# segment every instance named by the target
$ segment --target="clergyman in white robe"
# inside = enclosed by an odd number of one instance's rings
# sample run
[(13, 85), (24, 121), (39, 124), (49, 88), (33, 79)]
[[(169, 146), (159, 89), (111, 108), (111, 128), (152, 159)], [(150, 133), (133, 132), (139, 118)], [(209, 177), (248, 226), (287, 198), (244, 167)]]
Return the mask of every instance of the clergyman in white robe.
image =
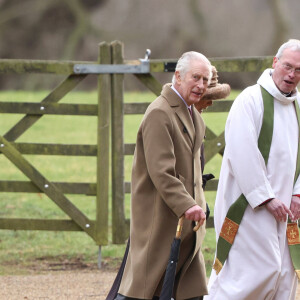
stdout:
[[(226, 145), (221, 168), (219, 183), (216, 199), (214, 217), (217, 240), (225, 217), (230, 206), (243, 192), (249, 204), (247, 207), (228, 257), (218, 276), (213, 269), (208, 285), (209, 295), (204, 297), (205, 300), (282, 300), (295, 299), (297, 284), (297, 277), (294, 271), (288, 247), (286, 235), (287, 222), (277, 222), (273, 215), (261, 204), (268, 199), (277, 197), (289, 208), (290, 206), (292, 195), (300, 194), (300, 182), (299, 177), (294, 185), (299, 132), (295, 108), (293, 101), (300, 103), (300, 96), (297, 89), (290, 97), (284, 96), (277, 88), (272, 78), (272, 69), (266, 69), (255, 85), (247, 88), (235, 99), (227, 120), (225, 130), (225, 137)], [(264, 109), (260, 85), (268, 91), (274, 98), (274, 123), (272, 140), (267, 167), (257, 145), (258, 138), (262, 124), (263, 113)]]

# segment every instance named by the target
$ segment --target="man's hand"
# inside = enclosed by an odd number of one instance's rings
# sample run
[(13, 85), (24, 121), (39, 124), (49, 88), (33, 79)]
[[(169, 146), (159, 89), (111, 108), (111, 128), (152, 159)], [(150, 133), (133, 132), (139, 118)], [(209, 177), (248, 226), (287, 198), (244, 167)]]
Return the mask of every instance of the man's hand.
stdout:
[(300, 198), (297, 196), (292, 196), (291, 204), (290, 209), (293, 215), (294, 215), (294, 219), (293, 220), (291, 219), (293, 221), (297, 221), (300, 217)]
[(206, 216), (203, 210), (199, 205), (195, 205), (188, 209), (184, 214), (184, 215), (186, 219), (198, 222), (198, 223), (201, 227), (206, 219)]
[(276, 198), (273, 199), (267, 203), (266, 202), (266, 207), (268, 210), (274, 217), (278, 222), (286, 222), (287, 218), (287, 214), (293, 222), (294, 220), (294, 216), (292, 212), (285, 206), (283, 202)]

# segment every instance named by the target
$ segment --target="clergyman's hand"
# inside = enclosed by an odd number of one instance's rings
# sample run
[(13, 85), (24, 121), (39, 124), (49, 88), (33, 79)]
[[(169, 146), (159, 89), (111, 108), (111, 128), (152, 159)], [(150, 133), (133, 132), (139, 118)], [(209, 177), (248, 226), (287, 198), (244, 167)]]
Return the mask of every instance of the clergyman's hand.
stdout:
[(199, 205), (195, 205), (188, 209), (184, 214), (185, 218), (192, 221), (198, 222), (198, 223), (201, 227), (206, 219), (206, 216), (203, 210)]
[(278, 222), (286, 222), (287, 218), (287, 215), (290, 215), (289, 216), (292, 221), (294, 220), (294, 216), (291, 211), (291, 210), (287, 208), (285, 204), (283, 202), (276, 198), (273, 199), (267, 203), (266, 202), (266, 207), (268, 210), (274, 217)]
[(293, 221), (297, 221), (300, 217), (300, 198), (297, 196), (292, 196), (292, 198), (290, 208), (291, 211), (294, 216), (294, 220), (290, 219)]

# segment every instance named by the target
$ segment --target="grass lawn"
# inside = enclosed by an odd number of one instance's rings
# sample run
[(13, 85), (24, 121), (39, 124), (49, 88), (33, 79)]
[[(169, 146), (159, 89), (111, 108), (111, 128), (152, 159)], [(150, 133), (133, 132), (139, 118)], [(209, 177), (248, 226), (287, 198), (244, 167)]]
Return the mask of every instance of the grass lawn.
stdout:
[[(83, 262), (97, 264), (98, 247), (91, 238), (81, 232), (16, 231), (0, 230), (0, 274), (19, 274), (25, 272), (20, 266), (30, 266), (35, 262), (47, 258), (58, 259), (62, 258), (71, 260), (80, 258)], [(89, 144), (96, 144), (96, 138), (97, 118), (82, 116), (56, 116), (46, 115), (37, 122), (16, 141), (19, 142)], [(80, 182), (96, 182), (96, 157), (35, 156), (27, 155), (25, 157), (44, 175), (51, 180), (55, 181)], [(0, 218), (32, 218), (55, 219), (68, 218), (45, 194), (0, 193)], [(37, 92), (21, 91), (2, 91), (0, 95), (0, 101), (10, 102), (40, 102), (48, 93), (44, 91)], [(70, 200), (91, 219), (95, 219), (95, 197), (80, 195), (66, 195)], [(2, 155), (0, 155), (0, 180), (28, 180), (19, 170)], [(127, 115), (124, 119), (124, 138), (126, 143), (135, 143), (137, 129), (143, 115)], [(124, 253), (125, 245), (114, 245), (110, 244), (102, 247), (102, 258), (104, 263), (117, 265)], [(78, 91), (69, 93), (61, 102), (66, 103), (76, 103), (97, 104), (97, 92), (82, 92)], [(203, 116), (207, 125), (218, 135), (224, 130), (227, 113), (204, 113)], [(213, 229), (208, 229), (203, 247), (208, 275), (212, 265), (215, 247), (215, 235)], [(2, 136), (23, 116), (15, 114), (0, 114), (0, 132)], [(131, 92), (125, 94), (125, 102), (150, 102), (154, 99), (154, 95), (150, 93), (139, 93)], [(221, 156), (217, 156), (206, 164), (205, 173), (213, 173), (218, 178), (221, 162)], [(130, 182), (132, 156), (125, 156), (125, 180)], [(206, 197), (212, 211), (216, 192), (206, 192)], [(126, 216), (130, 217), (130, 195), (125, 195)]]

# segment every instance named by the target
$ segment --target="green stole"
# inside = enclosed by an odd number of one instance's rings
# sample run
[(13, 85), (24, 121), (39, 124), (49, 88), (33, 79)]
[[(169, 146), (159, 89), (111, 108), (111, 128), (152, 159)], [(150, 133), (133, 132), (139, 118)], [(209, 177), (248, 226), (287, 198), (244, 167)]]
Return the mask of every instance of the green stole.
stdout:
[[(228, 254), (233, 243), (245, 211), (248, 205), (248, 202), (243, 194), (230, 206), (221, 229), (220, 235), (217, 244), (217, 248), (215, 261), (213, 267), (217, 274), (220, 272), (228, 256)], [(274, 101), (273, 96), (268, 93), (265, 89), (261, 87), (262, 97), (263, 97), (264, 111), (262, 125), (258, 141), (258, 147), (267, 165), (272, 140), (274, 116)], [(299, 279), (300, 279), (300, 237), (297, 223), (293, 223), (288, 219), (287, 230), (287, 238), (291, 256), (295, 270)], [(294, 101), (299, 128), (299, 135), (297, 159), (296, 170), (294, 180), (295, 183), (300, 173), (300, 151), (299, 147), (300, 139), (300, 109), (297, 100)]]

